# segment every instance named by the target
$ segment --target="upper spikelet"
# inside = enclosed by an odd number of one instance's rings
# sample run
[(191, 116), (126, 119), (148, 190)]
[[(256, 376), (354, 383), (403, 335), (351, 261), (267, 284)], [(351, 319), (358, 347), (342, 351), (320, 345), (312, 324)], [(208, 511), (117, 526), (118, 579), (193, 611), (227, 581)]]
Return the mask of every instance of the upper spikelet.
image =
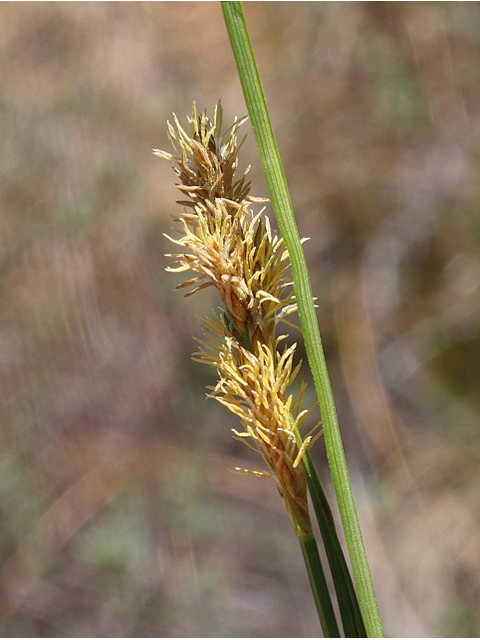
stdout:
[(214, 202), (216, 198), (223, 198), (238, 203), (263, 200), (249, 197), (250, 184), (246, 179), (250, 165), (239, 180), (235, 180), (235, 175), (238, 165), (238, 151), (243, 141), (239, 145), (236, 134), (239, 128), (248, 118), (235, 119), (233, 125), (222, 134), (223, 110), (219, 101), (215, 108), (213, 122), (208, 118), (205, 111), (198, 115), (194, 101), (192, 108), (192, 116), (187, 118), (191, 129), (190, 135), (181, 127), (177, 115), (173, 114), (176, 129), (167, 121), (169, 139), (175, 152), (171, 153), (155, 149), (154, 153), (176, 165), (174, 169), (181, 182), (177, 187), (190, 199), (178, 201), (178, 203), (193, 209), (197, 203)]
[(175, 154), (155, 150), (155, 154), (175, 164), (174, 170), (182, 182), (176, 186), (190, 199), (178, 201), (187, 208), (178, 219), (184, 234), (178, 239), (168, 238), (187, 252), (170, 254), (178, 266), (168, 269), (176, 272), (193, 271), (196, 275), (176, 288), (192, 287), (187, 296), (207, 286), (216, 286), (226, 307), (225, 320), (232, 334), (238, 338), (246, 348), (252, 350), (257, 341), (272, 343), (277, 321), (297, 310), (291, 284), (286, 276), (289, 266), (288, 255), (280, 238), (272, 232), (268, 219), (262, 220), (261, 212), (255, 216), (248, 205), (252, 202), (265, 202), (260, 198), (252, 198), (249, 194), (250, 183), (245, 182), (246, 171), (240, 180), (235, 180), (238, 158), (237, 131), (246, 118), (238, 119), (222, 136), (221, 132), (222, 110), (219, 102), (216, 107), (213, 123), (204, 113), (198, 116), (194, 102), (190, 120), (191, 136), (187, 134), (174, 114), (176, 129), (169, 123), (169, 135)]

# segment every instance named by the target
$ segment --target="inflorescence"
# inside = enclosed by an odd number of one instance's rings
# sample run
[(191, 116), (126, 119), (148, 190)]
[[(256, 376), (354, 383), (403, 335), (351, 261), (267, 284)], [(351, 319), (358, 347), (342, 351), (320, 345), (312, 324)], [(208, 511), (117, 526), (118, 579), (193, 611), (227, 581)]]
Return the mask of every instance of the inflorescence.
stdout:
[(235, 119), (233, 125), (222, 134), (222, 108), (218, 102), (212, 122), (203, 111), (199, 115), (193, 102), (192, 116), (188, 118), (190, 133), (185, 132), (174, 113), (175, 127), (168, 121), (168, 135), (175, 153), (153, 150), (156, 155), (171, 162), (180, 181), (177, 186), (185, 199), (178, 201), (185, 209), (176, 219), (181, 228), (179, 239), (168, 238), (182, 249), (180, 253), (170, 254), (177, 266), (166, 269), (173, 272), (193, 272), (194, 276), (177, 286), (190, 288), (186, 296), (209, 286), (215, 286), (225, 306), (222, 313), (203, 320), (205, 336), (196, 359), (216, 367), (220, 379), (210, 394), (240, 418), (244, 431), (233, 430), (235, 437), (260, 453), (268, 466), (269, 472), (238, 470), (260, 476), (273, 476), (298, 532), (309, 530), (306, 478), (301, 461), (304, 454), (318, 436), (308, 435), (299, 449), (295, 433), (310, 412), (299, 410), (304, 384), (296, 401), (285, 392), (297, 375), (300, 365), (293, 365), (296, 344), (280, 351), (279, 344), (286, 336), (276, 337), (276, 324), (297, 310), (289, 275), (289, 257), (282, 240), (271, 229), (268, 217), (252, 213), (251, 204), (268, 201), (249, 195), (248, 168), (239, 179), (235, 178), (238, 162), (237, 131), (247, 118)]

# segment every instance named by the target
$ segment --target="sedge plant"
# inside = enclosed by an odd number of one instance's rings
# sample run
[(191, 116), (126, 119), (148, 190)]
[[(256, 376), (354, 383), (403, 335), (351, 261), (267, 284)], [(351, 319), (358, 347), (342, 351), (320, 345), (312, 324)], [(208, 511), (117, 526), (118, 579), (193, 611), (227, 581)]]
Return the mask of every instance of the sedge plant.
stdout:
[[(167, 237), (180, 249), (170, 256), (177, 265), (167, 270), (190, 273), (189, 278), (176, 288), (188, 288), (187, 296), (211, 285), (216, 288), (223, 304), (222, 311), (202, 320), (204, 333), (196, 359), (217, 368), (218, 382), (209, 394), (238, 416), (242, 429), (233, 429), (233, 436), (262, 455), (267, 470), (255, 471), (236, 469), (241, 473), (274, 478), (300, 544), (323, 632), (326, 637), (340, 637), (340, 629), (312, 528), (309, 509), (308, 490), (316, 514), (333, 581), (344, 634), (351, 637), (382, 636), (375, 600), (359, 603), (337, 534), (332, 513), (309, 453), (310, 448), (321, 434), (318, 426), (302, 436), (300, 430), (311, 411), (301, 409), (303, 382), (296, 400), (287, 390), (298, 374), (301, 363), (294, 363), (296, 345), (283, 344), (288, 336), (277, 333), (280, 323), (290, 324), (287, 317), (298, 310), (320, 402), (328, 451), (327, 428), (330, 441), (338, 439), (332, 421), (332, 396), (317, 325), (317, 336), (311, 325), (312, 296), (302, 250), (273, 134), (240, 3), (227, 1), (223, 5), (225, 19), (270, 190), (282, 237), (273, 232), (268, 217), (253, 207), (267, 200), (251, 196), (247, 173), (237, 177), (239, 143), (236, 134), (247, 118), (237, 119), (225, 131), (222, 127), (222, 108), (218, 102), (211, 120), (205, 111), (198, 113), (194, 102), (186, 129), (174, 113), (174, 124), (166, 123), (173, 152), (154, 150), (157, 155), (173, 164), (182, 198), (178, 202), (185, 210), (176, 218), (178, 238)], [(356, 558), (349, 546), (354, 575), (367, 583), (363, 569), (355, 571)], [(330, 450), (329, 456), (335, 488), (335, 475)], [(345, 515), (340, 508), (348, 545)], [(292, 266), (294, 283), (288, 276)]]
[(236, 176), (239, 146), (236, 133), (246, 119), (237, 120), (222, 133), (222, 107), (218, 102), (211, 120), (205, 112), (198, 114), (194, 103), (186, 132), (174, 113), (174, 125), (168, 123), (168, 132), (174, 153), (155, 150), (156, 155), (173, 163), (182, 197), (183, 213), (177, 218), (179, 237), (170, 239), (181, 251), (170, 255), (177, 264), (168, 271), (192, 273), (177, 289), (188, 288), (187, 296), (207, 287), (215, 286), (224, 305), (222, 312), (203, 319), (204, 333), (196, 359), (216, 367), (220, 378), (210, 394), (239, 417), (243, 430), (234, 429), (234, 436), (261, 454), (267, 466), (267, 471), (236, 470), (243, 473), (275, 479), (301, 546), (325, 637), (338, 637), (340, 632), (311, 524), (307, 492), (309, 486), (333, 576), (345, 634), (351, 637), (365, 636), (365, 630), (355, 594), (336, 533), (332, 515), (308, 453), (320, 433), (317, 426), (302, 439), (300, 428), (311, 411), (301, 410), (303, 383), (296, 401), (286, 392), (299, 371), (301, 363), (294, 364), (295, 344), (281, 348), (286, 335), (278, 335), (278, 325), (298, 309), (289, 276), (289, 256), (282, 239), (272, 231), (268, 217), (251, 208), (266, 199), (252, 197), (246, 171), (240, 178)]
[(274, 478), (301, 545), (324, 634), (330, 637), (339, 637), (339, 630), (312, 528), (307, 497), (307, 477), (302, 459), (319, 434), (318, 426), (299, 444), (296, 436), (310, 411), (300, 410), (303, 386), (296, 400), (285, 392), (298, 374), (300, 363), (294, 364), (295, 345), (280, 347), (287, 336), (277, 334), (277, 325), (296, 310), (296, 302), (288, 276), (289, 262), (283, 241), (272, 230), (267, 217), (253, 211), (252, 204), (265, 201), (249, 194), (250, 184), (244, 175), (237, 179), (238, 151), (237, 131), (246, 118), (236, 121), (222, 134), (222, 108), (218, 102), (212, 121), (205, 112), (198, 114), (194, 103), (187, 133), (174, 113), (174, 127), (168, 122), (168, 132), (174, 153), (155, 150), (157, 155), (173, 163), (183, 197), (179, 202), (185, 210), (177, 219), (180, 227), (180, 238), (169, 238), (181, 251), (170, 255), (177, 264), (168, 270), (194, 274), (176, 288), (190, 287), (187, 296), (212, 285), (216, 288), (224, 305), (221, 313), (203, 319), (204, 333), (196, 359), (216, 367), (220, 379), (210, 394), (239, 417), (243, 430), (234, 430), (234, 436), (261, 454), (267, 467), (266, 471), (235, 470), (247, 474)]

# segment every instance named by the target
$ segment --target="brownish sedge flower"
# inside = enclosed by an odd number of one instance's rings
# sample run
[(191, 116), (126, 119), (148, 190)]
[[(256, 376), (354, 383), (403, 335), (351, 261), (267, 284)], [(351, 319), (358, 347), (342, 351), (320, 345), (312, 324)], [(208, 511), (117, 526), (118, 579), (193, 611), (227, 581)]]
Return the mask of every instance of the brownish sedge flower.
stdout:
[(293, 367), (295, 344), (279, 353), (278, 344), (285, 336), (276, 337), (276, 325), (297, 309), (291, 285), (288, 278), (289, 260), (282, 240), (271, 229), (268, 218), (252, 212), (250, 204), (267, 200), (249, 196), (250, 183), (245, 180), (249, 167), (240, 179), (235, 179), (238, 161), (237, 131), (246, 118), (237, 120), (222, 134), (222, 111), (220, 103), (216, 105), (213, 122), (204, 113), (198, 114), (194, 103), (189, 121), (190, 133), (185, 132), (174, 113), (175, 128), (168, 122), (168, 134), (175, 153), (154, 150), (155, 154), (173, 163), (180, 182), (177, 186), (187, 200), (178, 201), (185, 209), (177, 219), (182, 230), (179, 239), (168, 238), (183, 250), (171, 255), (177, 266), (167, 270), (177, 272), (192, 271), (195, 275), (176, 288), (192, 287), (186, 296), (208, 286), (215, 286), (225, 306), (222, 316), (204, 320), (206, 339), (199, 341), (202, 347), (196, 358), (217, 368), (219, 381), (211, 394), (240, 418), (244, 431), (234, 430), (234, 437), (243, 441), (263, 456), (270, 473), (236, 470), (261, 476), (273, 476), (298, 533), (310, 530), (305, 473), (300, 463), (304, 453), (318, 436), (308, 435), (299, 450), (295, 434), (309, 412), (299, 410), (303, 387), (296, 402), (284, 393), (296, 376), (300, 367)]

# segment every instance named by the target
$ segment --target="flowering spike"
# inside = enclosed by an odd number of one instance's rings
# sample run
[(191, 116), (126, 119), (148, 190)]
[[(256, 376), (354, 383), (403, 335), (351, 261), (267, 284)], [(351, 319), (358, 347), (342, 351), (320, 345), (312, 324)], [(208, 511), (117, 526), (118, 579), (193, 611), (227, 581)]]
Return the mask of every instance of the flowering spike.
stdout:
[(301, 364), (292, 366), (296, 345), (285, 347), (281, 354), (277, 349), (279, 342), (288, 336), (276, 336), (276, 325), (297, 308), (288, 274), (289, 258), (282, 239), (273, 232), (268, 217), (251, 211), (250, 204), (268, 201), (250, 196), (250, 183), (245, 180), (250, 167), (237, 180), (238, 152), (245, 138), (238, 145), (237, 132), (247, 118), (235, 118), (233, 124), (222, 134), (223, 111), (219, 100), (215, 108), (212, 122), (204, 111), (199, 114), (194, 101), (189, 122), (190, 134), (180, 125), (178, 117), (173, 113), (174, 126), (167, 121), (168, 134), (174, 153), (154, 150), (156, 155), (172, 163), (180, 184), (176, 185), (186, 199), (179, 202), (186, 208), (177, 219), (181, 227), (180, 239), (165, 236), (185, 252), (171, 255), (177, 265), (166, 270), (177, 272), (192, 271), (192, 276), (176, 288), (189, 288), (187, 296), (209, 286), (216, 286), (224, 305), (222, 313), (202, 320), (205, 337), (193, 359), (217, 367), (219, 380), (209, 394), (239, 417), (244, 431), (233, 430), (233, 437), (261, 454), (269, 469), (268, 473), (237, 468), (236, 472), (265, 477), (275, 477), (279, 491), (296, 526), (297, 532), (310, 530), (305, 473), (300, 461), (318, 436), (308, 435), (299, 450), (294, 433), (310, 412), (299, 411), (304, 384), (296, 401), (284, 394), (299, 372)]

